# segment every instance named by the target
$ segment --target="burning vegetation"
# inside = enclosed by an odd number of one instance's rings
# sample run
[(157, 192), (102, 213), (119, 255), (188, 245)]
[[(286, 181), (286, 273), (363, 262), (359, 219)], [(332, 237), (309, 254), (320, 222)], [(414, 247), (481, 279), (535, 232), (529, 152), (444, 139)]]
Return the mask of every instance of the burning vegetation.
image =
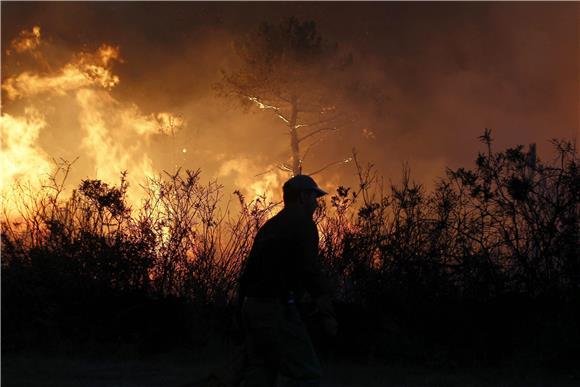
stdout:
[[(39, 138), (41, 130), (47, 127), (47, 115), (57, 109), (57, 115), (70, 119), (79, 130), (65, 132), (73, 138), (59, 138), (62, 148), (70, 147), (83, 155), (85, 172), (109, 183), (117, 181), (121, 171), (131, 171), (126, 177), (128, 197), (132, 204), (138, 204), (142, 195), (139, 186), (158, 173), (153, 168), (151, 156), (147, 152), (147, 145), (154, 135), (172, 135), (182, 127), (183, 119), (166, 112), (143, 114), (135, 104), (120, 103), (110, 92), (121, 80), (113, 72), (112, 65), (121, 60), (119, 48), (104, 44), (100, 46), (93, 52), (74, 53), (65, 64), (54, 70), (50, 63), (52, 47), (41, 40), (40, 27), (35, 26), (30, 33), (25, 31), (11, 43), (16, 55), (31, 53), (35, 61), (46, 64), (45, 71), (32, 72), (26, 71), (2, 79), (3, 96), (12, 104), (12, 110), (23, 113), (11, 114), (3, 112), (1, 117), (2, 143), (2, 192), (5, 210), (12, 217), (18, 217), (17, 203), (25, 200), (18, 187), (25, 185), (33, 191), (39, 191), (51, 178), (53, 159), (41, 148)], [(64, 121), (67, 126), (72, 124)]]
[[(568, 364), (577, 335), (577, 287), (580, 279), (579, 250), (579, 190), (578, 159), (574, 146), (566, 142), (555, 142), (558, 162), (544, 163), (519, 147), (494, 153), (489, 131), (482, 138), (489, 149), (478, 156), (475, 168), (450, 170), (433, 192), (427, 192), (404, 171), (401, 184), (385, 187), (371, 166), (357, 165), (361, 184), (355, 189), (340, 187), (315, 215), (321, 235), (321, 257), (334, 284), (342, 326), (343, 354), (425, 361), (432, 351), (443, 351), (446, 361), (497, 363), (526, 352), (543, 365)], [(198, 346), (210, 332), (222, 334), (228, 331), (228, 310), (233, 307), (237, 276), (257, 229), (277, 208), (263, 198), (249, 202), (237, 192), (238, 203), (224, 209), (219, 206), (224, 190), (216, 183), (202, 184), (199, 171), (182, 171), (149, 180), (141, 207), (129, 210), (125, 176), (117, 187), (95, 180), (86, 180), (66, 199), (61, 194), (70, 164), (61, 164), (52, 176), (50, 185), (29, 192), (18, 223), (5, 217), (2, 226), (3, 315), (13, 317), (3, 323), (6, 335), (4, 349), (101, 339), (105, 342), (126, 341), (144, 350), (157, 350), (183, 341)], [(173, 304), (163, 322), (153, 315)], [(407, 342), (420, 332), (426, 343)], [(83, 336), (88, 328), (95, 329), (96, 338)], [(441, 333), (446, 337), (445, 343), (437, 343)], [(481, 334), (490, 338), (481, 343)]]
[[(14, 114), (2, 113), (2, 302), (3, 350), (42, 347), (126, 343), (148, 351), (169, 345), (204, 345), (210, 334), (227, 334), (239, 270), (259, 226), (279, 208), (272, 195), (286, 176), (276, 168), (300, 174), (306, 155), (319, 134), (336, 131), (356, 119), (346, 108), (352, 85), (338, 85), (339, 71), (349, 71), (349, 59), (321, 41), (312, 25), (291, 19), (280, 26), (264, 25), (256, 36), (237, 47), (243, 60), (242, 68), (224, 74), (218, 90), (275, 115), (290, 137), (290, 160), (251, 180), (231, 197), (216, 180), (203, 181), (201, 171), (179, 169), (158, 174), (146, 146), (155, 135), (172, 136), (188, 123), (171, 112), (144, 113), (134, 104), (121, 103), (111, 91), (122, 81), (112, 69), (122, 58), (120, 48), (107, 45), (73, 55), (64, 65), (52, 68), (39, 27), (24, 32), (12, 42), (9, 55), (31, 55), (47, 68), (40, 73), (20, 72), (2, 80), (3, 95), (17, 107)], [(475, 364), (509, 362), (525, 352), (536, 365), (568, 365), (573, 358), (574, 346), (580, 342), (578, 298), (580, 279), (580, 180), (577, 151), (573, 142), (553, 140), (556, 158), (547, 162), (539, 159), (533, 146), (495, 151), (489, 129), (480, 137), (485, 147), (472, 168), (449, 169), (430, 192), (414, 181), (406, 168), (400, 183), (386, 186), (372, 165), (363, 166), (355, 153), (338, 163), (352, 162), (356, 168), (358, 186), (339, 188), (316, 212), (322, 260), (336, 288), (343, 355), (368, 359), (378, 357), (426, 362), (436, 353), (442, 362)], [(78, 145), (92, 162), (80, 184), (68, 180), (77, 163), (51, 160), (38, 143), (51, 107), (59, 98), (68, 103), (78, 125)], [(251, 161), (224, 161), (218, 173), (247, 172)], [(301, 94), (313, 78), (320, 79), (331, 65), (337, 70), (308, 95)], [(261, 59), (254, 74), (246, 66), (257, 64), (255, 56)], [(374, 139), (373, 130), (365, 128), (364, 136)]]

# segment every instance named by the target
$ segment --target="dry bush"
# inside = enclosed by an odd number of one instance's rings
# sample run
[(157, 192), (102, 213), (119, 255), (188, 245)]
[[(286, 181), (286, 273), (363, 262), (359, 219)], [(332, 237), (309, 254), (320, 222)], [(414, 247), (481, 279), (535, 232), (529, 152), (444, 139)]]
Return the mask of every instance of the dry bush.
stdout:
[(137, 234), (153, 239), (155, 263), (150, 276), (156, 289), (163, 294), (172, 294), (189, 298), (205, 304), (215, 302), (222, 304), (227, 303), (231, 298), (235, 288), (242, 259), (248, 253), (253, 237), (272, 209), (274, 204), (267, 204), (264, 197), (247, 204), (240, 192), (235, 193), (241, 208), (232, 215), (229, 202), (225, 209), (219, 209), (223, 196), (222, 187), (214, 181), (202, 186), (200, 182), (200, 171), (187, 171), (183, 174), (178, 171), (174, 175), (167, 174), (162, 178), (150, 179), (146, 191), (146, 199), (136, 218)]
[(340, 294), (360, 301), (387, 293), (407, 291), (431, 297), (453, 295), (486, 299), (509, 293), (524, 293), (531, 296), (573, 291), (578, 284), (579, 228), (579, 191), (578, 156), (572, 142), (554, 141), (557, 157), (555, 162), (546, 163), (536, 158), (534, 146), (526, 153), (521, 146), (501, 152), (493, 152), (490, 132), (486, 132), (482, 138), (487, 147), (487, 152), (478, 156), (475, 169), (447, 170), (447, 176), (439, 180), (433, 192), (427, 193), (422, 186), (411, 180), (410, 171), (405, 166), (400, 184), (393, 184), (387, 193), (371, 165), (363, 167), (357, 162), (360, 184), (356, 192), (341, 186), (318, 216), (322, 255), (337, 283), (341, 285)]
[[(341, 186), (315, 214), (320, 233), (320, 254), (334, 285), (342, 311), (345, 334), (367, 336), (354, 344), (378, 353), (380, 348), (399, 348), (398, 356), (425, 352), (425, 338), (447, 337), (442, 349), (451, 342), (466, 351), (494, 359), (495, 351), (480, 351), (508, 334), (533, 336), (546, 342), (556, 330), (567, 333), (570, 344), (580, 335), (570, 322), (578, 317), (575, 298), (580, 282), (580, 179), (575, 145), (565, 141), (552, 141), (557, 154), (553, 161), (539, 161), (532, 146), (527, 152), (520, 146), (500, 152), (494, 151), (489, 130), (481, 138), (487, 150), (478, 156), (474, 169), (449, 170), (430, 193), (412, 179), (409, 169), (404, 167), (401, 181), (386, 188), (372, 165), (363, 166), (354, 154), (360, 184), (355, 190)], [(16, 223), (5, 214), (2, 224), (2, 272), (3, 310), (14, 319), (3, 321), (8, 332), (21, 332), (21, 337), (32, 337), (27, 332), (51, 332), (57, 341), (65, 327), (89, 325), (101, 314), (112, 314), (132, 322), (130, 331), (144, 322), (167, 327), (156, 337), (176, 330), (153, 319), (155, 307), (151, 300), (181, 300), (198, 308), (185, 313), (179, 303), (170, 304), (183, 311), (165, 320), (179, 320), (195, 314), (200, 322), (212, 308), (228, 309), (234, 299), (239, 271), (259, 227), (278, 209), (264, 197), (248, 202), (239, 191), (227, 201), (222, 188), (215, 180), (202, 184), (200, 171), (177, 171), (149, 179), (143, 188), (145, 197), (140, 208), (129, 208), (126, 198), (127, 184), (123, 173), (118, 187), (96, 180), (86, 180), (66, 198), (63, 189), (72, 163), (60, 162), (45, 186), (38, 192), (23, 185), (16, 187), (21, 199), (15, 207), (22, 218)], [(142, 305), (139, 319), (124, 318), (137, 298)], [(524, 320), (533, 322), (538, 330), (520, 331), (515, 329)], [(550, 329), (543, 321), (542, 315), (551, 315)], [(88, 309), (95, 311), (78, 317)]]

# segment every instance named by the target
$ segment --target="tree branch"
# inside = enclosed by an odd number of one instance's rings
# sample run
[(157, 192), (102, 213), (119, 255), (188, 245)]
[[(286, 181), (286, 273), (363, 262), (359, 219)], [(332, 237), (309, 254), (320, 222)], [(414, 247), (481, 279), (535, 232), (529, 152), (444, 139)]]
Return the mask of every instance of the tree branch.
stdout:
[(296, 124), (296, 128), (307, 127), (311, 127), (327, 123), (331, 122), (336, 121), (340, 118), (340, 115), (336, 115), (336, 116), (325, 118), (315, 122), (309, 123)]
[(257, 106), (261, 109), (271, 109), (275, 111), (279, 111), (279, 108), (275, 106), (267, 104), (261, 101), (258, 97), (246, 96), (247, 98), (257, 104)]
[(349, 163), (353, 160), (352, 157), (345, 158), (347, 159), (332, 162), (317, 170), (307, 175), (312, 176), (319, 173), (332, 166), (339, 164), (345, 164)]
[(303, 136), (298, 139), (298, 142), (301, 142), (306, 139), (321, 132), (326, 131), (335, 131), (339, 129), (335, 127), (323, 127), (325, 128), (320, 128), (313, 131)]
[(321, 138), (319, 138), (313, 142), (310, 144), (309, 144), (304, 153), (302, 157), (301, 158), (302, 163), (306, 158), (312, 147), (317, 144), (323, 139)]
[(255, 177), (258, 177), (274, 171), (276, 168), (282, 171), (287, 172), (292, 172), (292, 168), (285, 164), (286, 163), (280, 163), (282, 164), (278, 164), (275, 168), (272, 168), (264, 172), (258, 173), (260, 174), (255, 175)]
[(269, 109), (275, 111), (277, 116), (278, 117), (287, 124), (289, 123), (289, 119), (284, 116), (280, 111), (280, 108), (276, 106), (267, 104), (266, 103), (261, 101), (258, 97), (254, 97), (248, 96), (244, 96), (253, 102), (261, 109)]
[(285, 116), (278, 112), (275, 114), (283, 121), (287, 124), (289, 123), (289, 121)]

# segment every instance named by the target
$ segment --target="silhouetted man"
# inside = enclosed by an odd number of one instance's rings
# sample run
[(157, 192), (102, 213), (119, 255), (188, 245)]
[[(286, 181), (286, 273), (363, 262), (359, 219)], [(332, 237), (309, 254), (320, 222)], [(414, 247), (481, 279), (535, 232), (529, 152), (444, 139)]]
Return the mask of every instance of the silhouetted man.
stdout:
[(322, 272), (318, 252), (318, 234), (313, 215), (317, 207), (317, 198), (326, 194), (310, 176), (297, 175), (283, 185), (284, 209), (265, 223), (257, 233), (252, 249), (245, 263), (240, 280), (240, 295), (243, 299), (242, 319), (246, 337), (245, 348), (246, 354), (245, 387), (274, 387), (278, 378), (292, 386), (318, 386), (320, 382), (321, 368), (308, 333), (299, 313), (296, 304), (306, 291), (315, 299), (327, 333), (332, 335), (336, 334), (337, 326), (332, 307), (328, 282)]

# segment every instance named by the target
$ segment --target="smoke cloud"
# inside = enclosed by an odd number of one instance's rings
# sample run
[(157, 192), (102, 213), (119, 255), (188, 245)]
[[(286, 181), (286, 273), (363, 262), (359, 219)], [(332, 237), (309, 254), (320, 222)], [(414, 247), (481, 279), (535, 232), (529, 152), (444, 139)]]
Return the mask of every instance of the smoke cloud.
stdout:
[[(90, 176), (111, 179), (127, 168), (136, 188), (141, 177), (180, 167), (203, 170), (206, 178), (217, 177), (229, 192), (243, 188), (248, 196), (263, 190), (273, 196), (287, 176), (275, 167), (289, 158), (289, 141), (280, 122), (266, 111), (241, 109), (235, 102), (218, 97), (212, 87), (220, 78), (220, 71), (236, 65), (232, 42), (256, 28), (261, 21), (277, 22), (288, 16), (315, 21), (323, 38), (338, 44), (342, 52), (352, 52), (357, 80), (372, 85), (378, 97), (374, 103), (351, 101), (358, 118), (351, 128), (327, 135), (308, 155), (306, 171), (349, 157), (354, 146), (362, 162), (372, 162), (386, 179), (399, 180), (402, 164), (408, 161), (413, 177), (428, 186), (449, 167), (471, 165), (481, 146), (476, 140), (486, 127), (493, 128), (497, 148), (537, 142), (540, 157), (550, 157), (549, 138), (577, 139), (580, 132), (578, 85), (578, 4), (572, 3), (272, 3), (268, 4), (214, 3), (2, 3), (2, 75), (3, 119), (25, 120), (24, 109), (33, 106), (43, 119), (33, 146), (38, 155), (80, 159), (72, 179)], [(332, 191), (339, 185), (356, 185), (356, 175), (351, 163), (329, 168), (316, 176), (325, 189)]]

